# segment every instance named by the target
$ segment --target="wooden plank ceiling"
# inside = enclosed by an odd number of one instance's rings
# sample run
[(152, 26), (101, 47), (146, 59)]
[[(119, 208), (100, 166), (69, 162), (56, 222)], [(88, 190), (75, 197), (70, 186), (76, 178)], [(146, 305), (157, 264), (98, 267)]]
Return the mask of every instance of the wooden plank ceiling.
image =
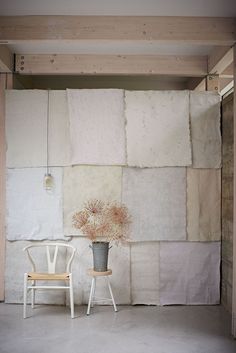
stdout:
[(29, 75), (125, 75), (152, 75), (189, 77), (189, 87), (193, 89), (200, 86), (207, 75), (218, 75), (228, 82), (233, 76), (232, 68), (233, 56), (232, 46), (236, 43), (236, 18), (209, 17), (121, 16), (0, 16), (0, 72), (12, 72), (13, 55), (10, 51), (9, 46), (22, 43), (62, 42), (79, 43), (86, 41), (96, 41), (99, 48), (99, 43), (106, 41), (141, 42), (156, 42), (169, 45), (192, 45), (209, 45), (214, 47), (213, 51), (207, 55), (151, 55), (142, 52), (131, 55), (124, 55), (120, 52), (116, 55), (95, 53), (91, 54), (84, 53), (64, 54), (59, 53), (41, 54), (28, 54), (21, 52), (16, 55), (14, 70), (20, 74)]

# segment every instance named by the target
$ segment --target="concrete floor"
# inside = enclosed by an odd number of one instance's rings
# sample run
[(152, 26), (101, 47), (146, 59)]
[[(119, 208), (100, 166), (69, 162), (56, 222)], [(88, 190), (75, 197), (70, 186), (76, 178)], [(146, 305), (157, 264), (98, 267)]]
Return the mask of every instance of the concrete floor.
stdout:
[[(32, 316), (24, 321), (22, 317), (22, 305), (0, 303), (0, 353), (85, 353), (198, 353), (236, 353), (236, 341), (230, 337), (230, 317), (221, 306), (172, 306), (166, 307), (144, 306), (121, 306), (118, 313), (114, 313), (111, 307), (105, 306), (95, 307), (89, 317), (85, 316), (86, 306), (76, 307), (76, 312), (80, 316), (70, 320), (69, 309), (61, 306), (37, 306)], [(27, 311), (32, 315), (31, 307)]]

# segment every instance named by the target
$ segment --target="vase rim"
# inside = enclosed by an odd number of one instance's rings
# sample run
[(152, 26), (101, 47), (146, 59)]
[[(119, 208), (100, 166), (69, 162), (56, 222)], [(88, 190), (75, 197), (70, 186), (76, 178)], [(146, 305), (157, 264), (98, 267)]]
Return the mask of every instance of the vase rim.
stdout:
[(94, 241), (91, 243), (110, 243), (107, 241)]

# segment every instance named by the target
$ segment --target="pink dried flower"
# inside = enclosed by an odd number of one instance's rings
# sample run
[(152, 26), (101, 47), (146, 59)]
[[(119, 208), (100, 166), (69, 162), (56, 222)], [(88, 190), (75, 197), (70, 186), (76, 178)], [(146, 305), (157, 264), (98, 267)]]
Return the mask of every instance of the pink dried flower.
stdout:
[(128, 225), (130, 222), (130, 218), (128, 214), (128, 209), (123, 205), (119, 206), (115, 205), (113, 205), (108, 208), (107, 214), (108, 220), (109, 218), (111, 222), (118, 225)]
[(83, 231), (84, 235), (88, 237), (90, 240), (94, 241), (96, 239), (97, 235), (97, 227), (94, 225), (88, 224), (83, 227)]
[(98, 226), (97, 231), (98, 231), (98, 235), (103, 236), (110, 232), (111, 230), (112, 232), (111, 226), (108, 222), (104, 222), (103, 224), (102, 222), (100, 226)]
[(104, 206), (104, 203), (102, 201), (96, 199), (88, 201), (85, 205), (85, 210), (89, 213), (94, 215), (99, 214), (101, 214), (103, 210)]
[(124, 232), (120, 229), (118, 229), (114, 231), (110, 240), (111, 241), (117, 244), (120, 243), (124, 243), (128, 240), (128, 236), (127, 236), (126, 232)]
[(105, 203), (99, 200), (95, 199), (96, 200), (91, 200), (86, 203), (83, 210), (74, 214), (73, 219), (73, 226), (76, 228), (81, 229), (82, 233), (90, 239), (95, 242), (98, 237), (105, 239), (103, 240), (109, 242), (114, 242), (118, 243), (127, 240), (128, 236), (127, 235), (129, 226), (131, 221), (129, 216), (128, 209), (124, 205), (120, 205), (116, 203)]
[(72, 219), (73, 223), (73, 225), (75, 228), (80, 229), (86, 225), (88, 221), (89, 216), (87, 212), (85, 211), (81, 211), (79, 212), (78, 212), (74, 214)]

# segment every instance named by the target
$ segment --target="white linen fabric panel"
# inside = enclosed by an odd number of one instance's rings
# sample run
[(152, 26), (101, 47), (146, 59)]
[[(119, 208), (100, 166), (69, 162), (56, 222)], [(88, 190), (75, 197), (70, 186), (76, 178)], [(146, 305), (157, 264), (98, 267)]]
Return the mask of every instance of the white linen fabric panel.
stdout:
[(159, 242), (139, 242), (131, 244), (131, 294), (132, 304), (159, 305)]
[[(123, 165), (127, 164), (126, 157), (125, 124), (124, 109), (125, 104), (127, 124), (127, 146), (128, 166), (146, 167), (183, 166), (191, 165), (191, 151), (189, 127), (189, 92), (164, 91), (126, 92), (124, 104), (124, 90), (109, 89), (88, 90), (50, 91), (49, 134), (49, 164), (53, 166), (66, 166), (72, 164)], [(7, 155), (7, 168), (37, 167), (46, 165), (47, 125), (47, 106), (48, 92), (44, 90), (9, 90), (6, 94), (6, 121)], [(194, 168), (219, 168), (221, 164), (220, 109), (220, 95), (210, 92), (190, 92), (190, 113)], [(72, 145), (72, 161), (70, 157), (70, 138)]]
[[(12, 90), (6, 92), (6, 127), (7, 149), (7, 240), (6, 277), (6, 302), (22, 302), (22, 281), (18, 280), (28, 267), (27, 259), (21, 249), (29, 243), (24, 240), (69, 240), (67, 236), (75, 236), (70, 242), (79, 249), (73, 266), (76, 304), (87, 304), (91, 280), (86, 270), (92, 267), (92, 253), (88, 246), (90, 242), (72, 226), (72, 215), (84, 207), (84, 203), (92, 199), (122, 202), (127, 206), (132, 217), (130, 232), (131, 244), (119, 247), (113, 246), (109, 255), (109, 265), (113, 271), (111, 278), (115, 299), (118, 304), (219, 304), (220, 256), (221, 218), (220, 209), (221, 188), (220, 181), (221, 151), (219, 95), (211, 92), (165, 91), (126, 91), (114, 89), (51, 91), (49, 104), (48, 151), (50, 170), (54, 178), (54, 190), (48, 193), (43, 187), (47, 153), (47, 106), (48, 92), (40, 90)], [(39, 292), (38, 302), (62, 304), (69, 298), (59, 290), (55, 300), (55, 293)], [(107, 297), (106, 287), (101, 279), (97, 281), (97, 296)], [(61, 264), (65, 263), (66, 253), (62, 257)], [(77, 167), (71, 164), (84, 164)]]
[(44, 189), (43, 184), (45, 168), (27, 168), (23, 169), (8, 169), (6, 190), (7, 208), (7, 215), (6, 219), (7, 223), (7, 240), (39, 240), (48, 239), (55, 240), (64, 238), (63, 233), (62, 191), (62, 168), (50, 168), (50, 171), (54, 179), (54, 187), (52, 191), (48, 192)]
[(176, 91), (125, 91), (125, 108), (127, 123), (126, 129), (127, 133), (127, 153), (129, 166), (146, 167), (183, 166), (192, 165), (191, 152), (189, 118), (189, 91), (184, 91), (180, 92)]
[(123, 168), (123, 177), (122, 200), (132, 214), (131, 233), (131, 240), (134, 241), (173, 240), (186, 240), (186, 168), (153, 168), (149, 169), (129, 168)]
[(50, 166), (70, 166), (70, 156), (71, 152), (70, 147), (69, 121), (69, 117), (67, 99), (67, 95), (65, 90), (57, 91), (54, 90), (49, 92), (49, 122), (48, 133), (49, 137), (48, 141), (49, 163)]
[[(47, 114), (48, 92), (40, 90), (8, 90), (6, 97), (6, 121), (7, 151), (7, 167), (12, 168), (37, 167), (46, 166), (47, 162)], [(49, 166), (66, 166), (70, 165), (70, 150), (69, 123), (68, 108), (66, 91), (49, 91), (49, 117), (48, 136), (49, 134), (48, 144)]]
[(207, 243), (195, 242), (164, 242), (160, 244), (160, 305), (177, 304), (195, 305), (206, 304), (219, 304), (220, 298), (220, 242), (211, 242)]
[(68, 167), (64, 168), (63, 186), (64, 200), (64, 231), (65, 235), (82, 235), (80, 231), (72, 227), (72, 218), (74, 213), (82, 210), (84, 206), (84, 203), (92, 199), (98, 199), (106, 202), (109, 201), (114, 201), (121, 202), (121, 189), (122, 171), (121, 167), (81, 166), (75, 166), (73, 167)]
[(73, 165), (79, 164), (94, 165), (126, 165), (125, 144), (124, 91), (116, 89), (83, 89), (81, 90), (67, 90), (68, 98), (70, 122), (70, 132), (72, 148), (72, 159), (71, 161)]
[[(26, 253), (21, 250), (32, 243), (27, 241), (6, 241), (6, 257), (5, 280), (5, 303), (23, 303), (23, 274), (27, 272), (32, 271), (32, 266), (30, 262)], [(36, 304), (56, 304), (63, 305), (65, 302), (65, 291), (61, 290), (41, 290), (43, 291), (38, 290), (36, 293)], [(47, 268), (46, 252), (39, 252), (36, 248), (33, 253), (36, 265), (36, 269), (40, 272), (45, 272)], [(60, 249), (58, 253), (58, 266), (57, 270), (62, 273), (65, 272), (66, 249)], [(54, 281), (53, 285), (60, 285), (62, 281)], [(43, 285), (47, 282), (41, 281), (40, 283)], [(30, 300), (30, 292), (28, 295), (28, 300)]]
[(6, 163), (8, 168), (34, 167), (45, 166), (46, 164), (47, 152), (46, 148), (47, 138), (47, 91), (39, 90), (8, 90), (6, 93), (6, 136), (7, 144)]
[[(118, 247), (115, 245), (109, 250), (108, 267), (112, 269), (112, 275), (109, 279), (111, 283), (115, 300), (117, 304), (131, 304), (130, 295), (130, 248), (128, 244), (126, 245), (122, 245)], [(87, 270), (93, 267), (92, 251), (89, 247), (90, 242), (88, 239), (80, 237), (74, 237), (70, 243), (78, 249), (78, 252), (75, 257), (72, 270), (73, 274), (74, 290), (76, 294), (74, 296), (75, 304), (87, 304), (90, 290), (92, 277), (87, 274)], [(106, 282), (103, 278), (98, 278), (96, 282), (96, 296), (104, 298), (109, 298), (109, 294)], [(105, 301), (100, 304), (111, 304), (111, 301)], [(67, 293), (67, 301), (69, 304), (69, 293)]]
[(188, 240), (193, 241), (216, 241), (221, 239), (221, 169), (197, 169), (187, 168), (187, 228)]
[(192, 168), (221, 168), (221, 144), (220, 121), (220, 95), (213, 92), (190, 92), (190, 111), (191, 131), (193, 155), (193, 161)]

